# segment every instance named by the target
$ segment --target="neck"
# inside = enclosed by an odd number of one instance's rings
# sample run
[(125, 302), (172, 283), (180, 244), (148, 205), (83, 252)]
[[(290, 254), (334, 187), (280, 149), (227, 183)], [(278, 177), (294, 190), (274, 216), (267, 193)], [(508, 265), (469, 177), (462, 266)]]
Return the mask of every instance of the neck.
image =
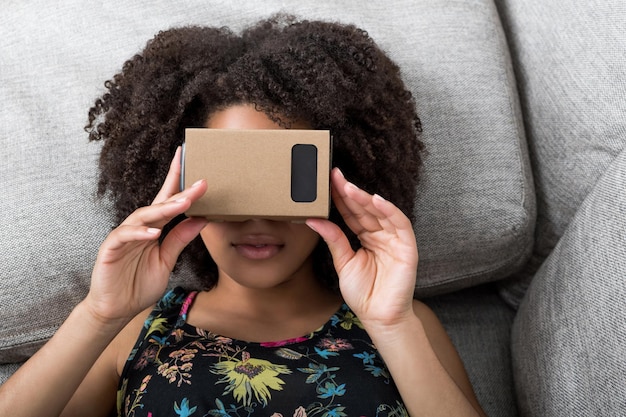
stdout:
[(199, 295), (189, 313), (188, 320), (190, 324), (224, 336), (246, 341), (259, 342), (279, 341), (301, 336), (314, 330), (327, 321), (330, 316), (336, 312), (342, 301), (339, 295), (324, 287), (314, 276), (311, 269), (310, 274), (300, 275), (276, 285), (260, 288), (242, 284), (224, 274), (220, 274), (217, 285), (212, 289)]
[(221, 271), (218, 278), (218, 283), (210, 292), (213, 300), (229, 310), (239, 312), (239, 315), (245, 315), (269, 321), (280, 321), (288, 317), (298, 316), (313, 311), (317, 311), (326, 307), (330, 304), (335, 305), (339, 302), (340, 296), (324, 286), (314, 275), (311, 266), (305, 266), (293, 278), (271, 287), (261, 288), (242, 285)]

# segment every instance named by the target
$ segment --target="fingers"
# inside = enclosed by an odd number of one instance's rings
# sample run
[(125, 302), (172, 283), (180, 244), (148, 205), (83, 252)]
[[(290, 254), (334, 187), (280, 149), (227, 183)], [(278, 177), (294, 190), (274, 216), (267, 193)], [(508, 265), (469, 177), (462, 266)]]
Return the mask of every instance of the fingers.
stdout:
[(144, 207), (138, 209), (126, 218), (122, 224), (123, 225), (148, 226), (156, 228), (161, 228), (166, 224), (177, 216), (188, 210), (192, 203), (200, 198), (207, 191), (207, 184), (205, 180), (200, 180), (182, 192), (172, 195), (164, 201)]
[(193, 202), (200, 198), (206, 191), (207, 186), (206, 181), (202, 180), (195, 183), (190, 187), (182, 191), (180, 189), (181, 161), (181, 148), (179, 145), (171, 162), (169, 170), (165, 180), (159, 192), (153, 201), (152, 205), (138, 209), (125, 220), (122, 224), (150, 224), (157, 228), (161, 228), (175, 217), (185, 212)]
[[(139, 209), (129, 216), (121, 225), (111, 232), (101, 247), (101, 251), (104, 255), (103, 262), (109, 262), (114, 261), (136, 249), (141, 248), (145, 243), (158, 240), (162, 232), (162, 227), (189, 207), (192, 198), (186, 196)], [(208, 222), (205, 218), (188, 218), (175, 226), (163, 240), (160, 246), (160, 258), (166, 265), (169, 270), (173, 269), (177, 259), (182, 251), (200, 232)], [(201, 182), (193, 192), (200, 195), (203, 193), (202, 188), (206, 189), (206, 182)]]
[[(125, 250), (133, 247), (133, 243), (142, 244), (149, 241), (155, 241), (161, 236), (162, 228), (176, 217), (188, 210), (192, 203), (200, 198), (207, 191), (207, 184), (205, 180), (201, 180), (184, 190), (178, 193), (178, 180), (180, 173), (180, 147), (172, 160), (169, 172), (163, 185), (153, 203), (149, 206), (141, 207), (129, 215), (108, 237), (104, 247), (110, 251)], [(205, 219), (189, 219), (182, 222), (173, 229), (174, 233), (165, 248), (166, 252), (174, 254), (176, 258), (182, 250), (199, 232), (206, 223)]]
[(176, 225), (167, 235), (161, 245), (161, 256), (163, 260), (167, 265), (169, 270), (173, 269), (178, 258), (183, 250), (195, 237), (199, 235), (201, 231), (207, 224), (208, 220), (201, 218), (189, 218)]
[(341, 272), (344, 267), (353, 257), (355, 253), (352, 249), (350, 244), (347, 238), (341, 229), (335, 224), (327, 220), (321, 219), (314, 218), (306, 220), (306, 223), (309, 227), (319, 234), (326, 243), (331, 253), (336, 271)]
[(169, 170), (163, 185), (152, 203), (161, 203), (180, 191), (181, 160), (181, 147), (179, 146), (176, 151), (174, 156), (171, 162)]
[[(334, 203), (347, 225), (359, 238), (363, 246), (378, 252), (383, 248), (398, 250), (411, 253), (416, 252), (416, 242), (411, 222), (400, 209), (390, 202), (377, 195), (372, 195), (360, 189), (346, 180), (340, 170), (334, 169), (331, 175), (333, 198)], [(330, 221), (321, 219), (307, 219), (306, 224), (319, 234), (327, 244), (332, 255), (336, 269), (339, 271), (356, 255), (342, 229)]]
[(331, 179), (333, 187), (333, 200), (338, 210), (349, 228), (359, 236), (365, 233), (373, 233), (384, 230), (389, 233), (395, 234), (404, 239), (414, 239), (412, 225), (403, 212), (390, 202), (377, 195), (372, 195), (360, 189), (346, 180), (338, 169), (334, 169), (331, 175)]
[(113, 251), (119, 250), (129, 243), (150, 241), (158, 239), (161, 233), (161, 229), (144, 226), (126, 226), (122, 225), (111, 232), (102, 246)]

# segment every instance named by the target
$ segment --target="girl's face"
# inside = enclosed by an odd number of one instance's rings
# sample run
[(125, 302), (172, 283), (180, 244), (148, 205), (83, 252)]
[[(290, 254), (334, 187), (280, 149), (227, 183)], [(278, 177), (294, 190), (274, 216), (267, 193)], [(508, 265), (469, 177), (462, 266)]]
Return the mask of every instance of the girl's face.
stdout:
[[(268, 289), (300, 277), (314, 279), (312, 266), (311, 255), (319, 240), (319, 235), (302, 223), (296, 223), (258, 219), (242, 222), (219, 222), (209, 223), (201, 233), (202, 239), (218, 268), (220, 282), (227, 278), (245, 287), (260, 289)], [(207, 128), (238, 129), (280, 129), (281, 127), (251, 105), (236, 105), (211, 114), (206, 124)], [(311, 128), (306, 123), (293, 123), (294, 128), (304, 129)]]

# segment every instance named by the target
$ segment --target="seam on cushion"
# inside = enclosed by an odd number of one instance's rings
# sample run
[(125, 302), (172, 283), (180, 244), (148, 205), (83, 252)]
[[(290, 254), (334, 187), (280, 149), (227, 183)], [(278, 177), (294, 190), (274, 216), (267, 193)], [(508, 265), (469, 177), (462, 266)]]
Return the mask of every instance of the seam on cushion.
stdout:
[[(495, 4), (491, 3), (490, 8), (492, 23), (490, 30), (491, 35), (498, 40), (496, 46), (498, 50), (499, 61), (498, 70), (503, 81), (503, 86), (507, 96), (508, 116), (514, 123), (516, 167), (519, 174), (517, 178), (517, 185), (519, 190), (518, 201), (521, 205), (521, 209), (523, 222), (517, 233), (510, 233), (514, 240), (524, 237), (524, 250), (508, 257), (489, 268), (460, 276), (437, 280), (437, 282), (424, 285), (416, 285), (416, 290), (434, 289), (453, 283), (460, 282), (484, 275), (492, 275), (501, 270), (506, 270), (509, 265), (514, 264), (521, 268), (525, 260), (531, 256), (534, 244), (534, 226), (536, 215), (536, 205), (533, 198), (534, 192), (533, 176), (530, 166), (530, 157), (523, 122), (523, 110), (521, 106), (516, 76), (512, 66), (512, 60), (504, 29)], [(488, 279), (483, 282), (497, 281), (502, 279)], [(526, 232), (529, 227), (533, 230)], [(525, 181), (528, 177), (529, 181)]]
[[(460, 274), (447, 278), (442, 274), (434, 273), (434, 279), (424, 280), (422, 285), (416, 284), (416, 290), (444, 287), (453, 283), (468, 280), (489, 282), (507, 279), (503, 277), (492, 277), (497, 271), (507, 271), (507, 265), (515, 267), (515, 272), (523, 267), (524, 261), (531, 257), (534, 244), (534, 233), (536, 217), (536, 203), (532, 171), (523, 118), (523, 111), (520, 100), (514, 68), (505, 32), (498, 11), (493, 2), (482, 2), (481, 7), (487, 23), (491, 26), (483, 33), (491, 40), (491, 48), (497, 68), (493, 68), (493, 74), (502, 81), (497, 84), (498, 91), (507, 95), (500, 104), (504, 115), (503, 119), (513, 123), (506, 123), (510, 128), (511, 138), (515, 143), (510, 144), (510, 155), (517, 160), (511, 162), (515, 165), (516, 178), (511, 181), (512, 186), (518, 187), (518, 191), (511, 196), (518, 198), (514, 202), (516, 209), (516, 217), (520, 222), (516, 223), (516, 227), (508, 229), (512, 240), (520, 243), (521, 250), (517, 250), (503, 260), (482, 262), (482, 267), (475, 272)], [(483, 280), (475, 279), (482, 275), (492, 275), (488, 278)]]
[[(422, 286), (416, 285), (416, 291), (422, 290), (435, 289), (439, 287), (443, 287), (447, 284), (461, 282), (468, 279), (470, 280), (478, 276), (492, 274), (500, 270), (504, 270), (517, 258), (517, 263), (521, 260), (526, 258), (531, 255), (533, 247), (532, 242), (534, 241), (532, 234), (526, 239), (531, 243), (524, 245), (526, 250), (521, 253), (517, 253), (496, 264), (491, 268), (485, 269), (472, 273), (466, 274), (462, 276), (437, 281), (436, 283), (428, 284)], [(480, 282), (484, 283), (503, 280), (501, 279), (491, 279)], [(520, 233), (512, 233), (513, 236), (520, 236), (525, 235)], [(441, 288), (442, 292), (446, 292), (446, 288)]]
[[(532, 222), (533, 224), (536, 216), (535, 201), (527, 201), (526, 194), (534, 195), (533, 173), (530, 167), (530, 156), (527, 141), (525, 128), (523, 122), (524, 113), (521, 105), (516, 75), (514, 69), (506, 34), (497, 8), (495, 3), (491, 3), (491, 10), (494, 21), (491, 30), (498, 40), (498, 47), (502, 52), (500, 69), (504, 84), (509, 94), (507, 94), (507, 100), (510, 116), (514, 119), (516, 142), (518, 171), (521, 175), (518, 179), (521, 192), (520, 201), (527, 220), (526, 226)], [(529, 184), (527, 185), (525, 179), (529, 177)], [(497, 32), (495, 27), (497, 24)], [(534, 228), (532, 234), (534, 234)]]
[[(54, 326), (49, 326), (37, 332), (39, 334), (43, 333), (50, 334), (50, 336), (43, 336), (35, 338), (31, 338), (30, 340), (13, 344), (0, 345), (0, 358), (3, 353), (11, 350), (17, 348), (34, 343), (45, 342), (49, 340), (59, 329), (60, 325), (56, 325)], [(7, 336), (6, 339), (12, 339), (18, 337), (25, 337), (33, 332), (23, 332)]]

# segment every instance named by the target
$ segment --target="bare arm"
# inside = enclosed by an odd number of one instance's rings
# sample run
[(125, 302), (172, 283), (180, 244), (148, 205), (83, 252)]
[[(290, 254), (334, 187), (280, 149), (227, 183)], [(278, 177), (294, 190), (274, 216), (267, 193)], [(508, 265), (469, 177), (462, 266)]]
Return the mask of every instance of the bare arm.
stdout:
[(474, 395), (459, 357), (436, 317), (426, 306), (413, 300), (418, 260), (416, 241), (410, 220), (395, 206), (377, 195), (373, 196), (346, 181), (341, 172), (335, 169), (331, 175), (334, 202), (349, 228), (357, 235), (362, 245), (358, 251), (353, 251), (344, 233), (334, 223), (320, 219), (308, 219), (307, 224), (319, 233), (328, 245), (339, 277), (340, 290), (346, 302), (359, 318), (388, 366), (405, 404), (411, 416), (480, 416), (484, 415)]
[(63, 410), (62, 417), (81, 416), (86, 414), (86, 410), (90, 410), (88, 414), (94, 416), (98, 415), (107, 416), (115, 409), (117, 396), (116, 394), (120, 375), (146, 318), (152, 309), (152, 307), (140, 314), (125, 327), (113, 340), (91, 368), (70, 400)]
[[(59, 416), (83, 379), (110, 342), (126, 323), (105, 323), (94, 317), (84, 302), (76, 307), (51, 340), (28, 361), (6, 382), (0, 388), (0, 415), (13, 416)], [(111, 409), (105, 403), (111, 396), (101, 395), (93, 399), (103, 403), (92, 404), (92, 411)], [(114, 386), (114, 375), (104, 375), (102, 382), (102, 388)]]
[(365, 326), (389, 369), (400, 392), (406, 406), (412, 416), (426, 415), (485, 416), (477, 400), (462, 363), (455, 349), (438, 319), (430, 309), (418, 301), (414, 301), (415, 315), (404, 322), (379, 328)]
[[(8, 380), (0, 388), (0, 415), (21, 416), (59, 416), (71, 401), (64, 415), (94, 415), (94, 410), (106, 415), (117, 387), (116, 363), (118, 344), (110, 345), (115, 336), (138, 314), (156, 302), (166, 289), (170, 273), (181, 251), (206, 226), (206, 220), (191, 218), (180, 223), (159, 243), (158, 239), (164, 226), (175, 217), (187, 210), (192, 203), (203, 195), (207, 187), (206, 182), (202, 181), (178, 194), (178, 179), (180, 174), (179, 151), (177, 151), (164, 184), (152, 205), (138, 209), (107, 237), (100, 249), (93, 272), (89, 294), (74, 310), (52, 339)], [(85, 398), (73, 397), (75, 393), (83, 393)]]

